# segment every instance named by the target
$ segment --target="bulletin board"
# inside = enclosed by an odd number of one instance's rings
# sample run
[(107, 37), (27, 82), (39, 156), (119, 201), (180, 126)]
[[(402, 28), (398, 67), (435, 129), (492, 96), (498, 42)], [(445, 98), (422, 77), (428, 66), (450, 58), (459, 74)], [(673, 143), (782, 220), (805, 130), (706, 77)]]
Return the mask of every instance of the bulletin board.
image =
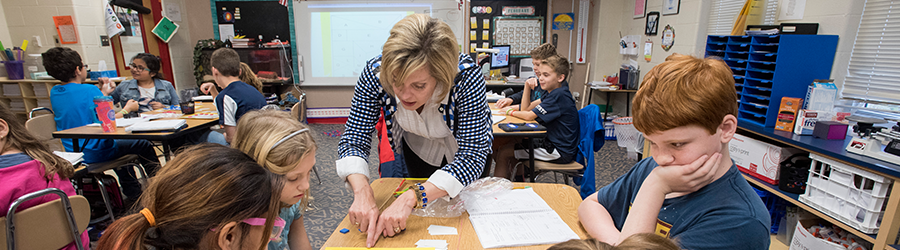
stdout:
[(510, 55), (515, 56), (526, 56), (530, 54), (531, 50), (542, 44), (544, 17), (512, 17), (500, 16), (493, 19), (494, 34), (493, 45), (510, 45)]
[[(466, 25), (469, 29), (467, 35), (470, 47), (481, 48), (486, 48), (492, 45), (501, 45), (501, 43), (494, 42), (497, 30), (493, 23), (496, 17), (507, 17), (502, 14), (503, 7), (508, 6), (534, 6), (534, 14), (529, 16), (515, 16), (518, 17), (529, 17), (533, 18), (538, 17), (545, 18), (547, 15), (548, 0), (471, 0), (470, 5), (469, 14), (472, 19), (466, 21)], [(540, 29), (542, 33), (538, 45), (542, 44), (545, 40), (543, 33), (545, 27), (542, 21)], [(523, 55), (510, 54), (515, 59), (511, 61), (511, 65), (517, 63), (519, 58), (523, 57)], [(470, 50), (471, 56), (476, 57), (474, 50)], [(490, 8), (488, 12), (484, 10)], [(528, 55), (527, 51), (524, 56)], [(473, 19), (475, 23), (472, 24)]]

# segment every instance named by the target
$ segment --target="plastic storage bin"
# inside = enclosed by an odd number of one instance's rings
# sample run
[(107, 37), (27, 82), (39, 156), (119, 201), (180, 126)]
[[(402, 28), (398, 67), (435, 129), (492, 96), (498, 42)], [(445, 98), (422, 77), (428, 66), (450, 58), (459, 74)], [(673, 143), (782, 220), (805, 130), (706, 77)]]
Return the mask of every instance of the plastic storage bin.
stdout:
[(891, 179), (853, 167), (833, 161), (817, 154), (810, 154), (812, 162), (809, 172), (806, 192), (798, 197), (800, 201), (857, 229), (864, 233), (871, 234), (877, 233), (884, 213), (889, 191), (893, 183)]

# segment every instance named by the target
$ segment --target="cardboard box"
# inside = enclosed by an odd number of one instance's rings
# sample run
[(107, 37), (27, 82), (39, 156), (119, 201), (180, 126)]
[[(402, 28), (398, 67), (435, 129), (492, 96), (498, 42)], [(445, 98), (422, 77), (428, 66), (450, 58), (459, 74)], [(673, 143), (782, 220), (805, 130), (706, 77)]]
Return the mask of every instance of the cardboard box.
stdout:
[(807, 221), (801, 220), (796, 225), (791, 242), (789, 249), (792, 250), (809, 250), (813, 249), (818, 250), (842, 250), (847, 249), (838, 244), (814, 237), (804, 226)]
[(775, 130), (779, 130), (783, 131), (792, 132), (795, 123), (797, 112), (799, 111), (802, 104), (802, 99), (798, 98), (787, 97), (783, 97), (781, 103), (775, 126)]
[(798, 113), (796, 119), (793, 132), (799, 135), (812, 135), (817, 121), (828, 121), (834, 116), (829, 112), (819, 111), (813, 110), (801, 109)]
[(822, 111), (830, 112), (834, 109), (834, 105), (837, 94), (837, 89), (832, 80), (816, 80), (811, 84), (809, 85), (807, 95), (803, 105), (803, 109)]
[(739, 134), (735, 134), (729, 145), (730, 156), (739, 170), (770, 184), (774, 185), (778, 185), (778, 180), (780, 173), (780, 163), (788, 158), (792, 155), (802, 151), (792, 148), (784, 148), (750, 138)]

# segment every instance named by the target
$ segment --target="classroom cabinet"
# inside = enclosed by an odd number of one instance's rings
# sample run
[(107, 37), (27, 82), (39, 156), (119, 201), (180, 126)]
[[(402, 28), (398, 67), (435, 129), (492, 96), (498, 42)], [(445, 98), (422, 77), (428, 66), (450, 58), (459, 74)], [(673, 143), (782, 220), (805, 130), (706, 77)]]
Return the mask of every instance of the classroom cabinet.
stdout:
[(782, 97), (791, 97), (802, 98), (806, 96), (807, 86), (817, 79), (829, 79), (839, 37), (835, 35), (782, 35), (760, 36), (712, 36), (708, 36), (705, 52), (706, 57), (716, 57), (722, 59), (732, 70), (736, 94), (738, 95), (739, 109), (738, 119), (743, 122), (765, 127), (774, 127)]
[[(36, 80), (22, 79), (20, 80), (0, 80), (0, 105), (3, 105), (15, 114), (23, 121), (27, 120), (28, 112), (37, 107), (44, 107), (52, 109), (50, 98), (50, 90), (56, 85), (62, 83), (57, 80)], [(96, 83), (96, 81), (88, 81), (88, 83)]]

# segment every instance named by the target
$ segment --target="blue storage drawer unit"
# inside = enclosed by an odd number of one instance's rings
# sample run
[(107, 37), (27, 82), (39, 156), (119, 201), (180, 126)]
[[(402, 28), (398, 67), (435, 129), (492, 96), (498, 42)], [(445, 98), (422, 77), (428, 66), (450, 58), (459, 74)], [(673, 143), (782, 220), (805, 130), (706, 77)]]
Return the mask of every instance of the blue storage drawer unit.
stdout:
[(725, 61), (734, 74), (735, 89), (738, 96), (739, 108), (738, 118), (740, 122), (753, 124), (766, 127), (774, 127), (782, 97), (793, 97), (802, 98), (806, 96), (807, 86), (817, 79), (829, 79), (835, 55), (838, 39), (837, 35), (768, 35), (766, 36), (708, 36), (706, 48), (706, 57), (716, 57)]

